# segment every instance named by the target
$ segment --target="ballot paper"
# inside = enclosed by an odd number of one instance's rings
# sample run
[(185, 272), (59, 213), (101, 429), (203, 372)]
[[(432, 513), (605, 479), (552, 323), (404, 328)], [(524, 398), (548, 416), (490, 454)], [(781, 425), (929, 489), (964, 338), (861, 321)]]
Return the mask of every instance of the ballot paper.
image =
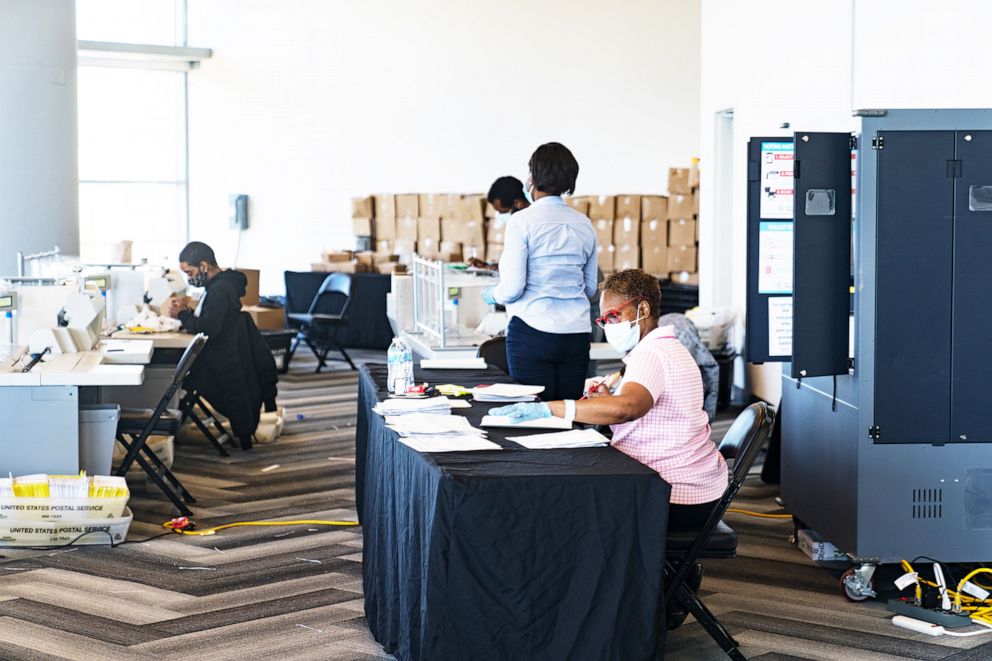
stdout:
[(487, 364), (485, 360), (481, 358), (468, 358), (464, 359), (425, 359), (421, 360), (420, 365), (421, 369), (453, 369), (476, 370), (483, 370), (487, 368)]
[(504, 403), (525, 402), (534, 401), (537, 395), (544, 391), (544, 386), (533, 386), (514, 384), (491, 384), (472, 388), (473, 400), (481, 402)]
[(481, 424), (482, 427), (531, 429), (547, 429), (570, 430), (572, 427), (572, 423), (562, 418), (552, 417), (539, 418), (515, 423), (509, 417), (503, 416), (498, 416), (488, 415), (483, 417)]
[(402, 437), (398, 441), (422, 453), (429, 453), (459, 451), (494, 450), (502, 450), (502, 447), (475, 434), (459, 434), (427, 435), (420, 434), (412, 436)]
[(554, 433), (537, 434), (526, 436), (507, 437), (507, 439), (525, 447), (529, 449), (554, 449), (600, 447), (608, 445), (610, 440), (594, 429), (578, 429), (574, 430)]
[(415, 435), (436, 436), (446, 434), (473, 434), (479, 436), (485, 436), (485, 431), (473, 427), (467, 418), (460, 416), (416, 412), (397, 416), (385, 416), (386, 425), (402, 436), (411, 436)]
[(377, 404), (373, 409), (377, 413), (383, 416), (399, 416), (415, 413), (450, 414), (451, 402), (447, 397), (440, 396), (420, 399), (391, 398)]

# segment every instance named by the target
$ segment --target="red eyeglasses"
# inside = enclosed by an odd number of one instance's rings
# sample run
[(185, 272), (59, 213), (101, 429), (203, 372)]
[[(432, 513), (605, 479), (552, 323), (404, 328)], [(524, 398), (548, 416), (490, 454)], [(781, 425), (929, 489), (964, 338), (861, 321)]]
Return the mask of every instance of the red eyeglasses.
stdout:
[(639, 301), (639, 299), (631, 299), (616, 307), (607, 311), (595, 320), (596, 324), (602, 328), (604, 328), (609, 324), (613, 324), (622, 321), (620, 311), (631, 304)]

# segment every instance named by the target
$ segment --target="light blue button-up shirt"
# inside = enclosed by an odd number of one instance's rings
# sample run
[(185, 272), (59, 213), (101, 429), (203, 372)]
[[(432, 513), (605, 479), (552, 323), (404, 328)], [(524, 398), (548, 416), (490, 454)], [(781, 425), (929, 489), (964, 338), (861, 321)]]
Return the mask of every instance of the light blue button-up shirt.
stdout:
[(509, 315), (519, 318), (531, 327), (544, 332), (560, 334), (591, 332), (589, 297), (595, 294), (597, 287), (596, 235), (589, 218), (568, 206), (560, 196), (547, 196), (537, 200), (528, 208), (517, 212), (510, 217), (505, 233), (504, 248), (499, 264), (500, 281), (492, 294), (496, 302), (505, 305)]

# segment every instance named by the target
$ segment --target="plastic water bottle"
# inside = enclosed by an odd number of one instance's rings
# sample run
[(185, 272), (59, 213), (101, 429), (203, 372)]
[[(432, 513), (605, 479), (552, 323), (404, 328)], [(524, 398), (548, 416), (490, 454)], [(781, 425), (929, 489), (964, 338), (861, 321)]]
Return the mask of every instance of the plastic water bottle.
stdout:
[(387, 350), (388, 379), (388, 388), (391, 394), (402, 395), (413, 385), (413, 364), (412, 351), (401, 338), (395, 337)]

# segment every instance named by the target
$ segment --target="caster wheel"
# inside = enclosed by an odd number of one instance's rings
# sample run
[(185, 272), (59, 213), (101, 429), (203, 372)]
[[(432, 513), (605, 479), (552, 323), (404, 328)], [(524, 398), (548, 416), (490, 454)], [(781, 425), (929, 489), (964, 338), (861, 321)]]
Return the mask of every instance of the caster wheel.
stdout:
[(859, 586), (860, 580), (855, 568), (850, 568), (844, 572), (840, 579), (840, 587), (842, 595), (848, 600), (856, 603), (865, 601), (874, 596), (874, 582), (872, 578), (866, 586), (871, 593), (867, 594), (862, 592), (862, 586)]

